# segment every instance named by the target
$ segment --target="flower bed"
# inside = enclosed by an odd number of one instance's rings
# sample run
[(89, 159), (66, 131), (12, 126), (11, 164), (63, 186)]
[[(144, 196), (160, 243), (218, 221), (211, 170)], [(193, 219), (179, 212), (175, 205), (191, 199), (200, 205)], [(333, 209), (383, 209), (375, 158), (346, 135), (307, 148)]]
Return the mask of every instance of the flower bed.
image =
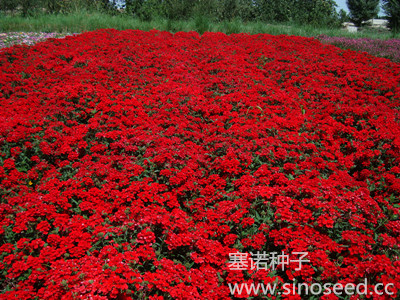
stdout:
[(40, 33), (34, 32), (8, 32), (6, 33), (0, 33), (0, 49), (7, 47), (10, 47), (14, 45), (24, 44), (27, 45), (33, 45), (39, 42), (44, 41), (50, 38), (61, 38), (73, 34), (65, 33), (48, 33), (38, 32)]
[(330, 37), (325, 35), (321, 35), (317, 37), (321, 42), (328, 44), (334, 45), (341, 48), (345, 49), (349, 49), (362, 52), (367, 52), (375, 56), (388, 58), (395, 62), (400, 63), (400, 40), (396, 39), (386, 40), (373, 39), (363, 38), (356, 38), (358, 39), (339, 37)]
[[(0, 194), (0, 299), (27, 299), (234, 299), (228, 284), (241, 283), (276, 283), (281, 293), (285, 283), (293, 281), (310, 284), (369, 282), (370, 291), (379, 284), (385, 284), (394, 299), (400, 287), (400, 232), (399, 209), (400, 183), (400, 66), (385, 59), (322, 44), (313, 38), (261, 35), (207, 33), (200, 37), (196, 32), (182, 33), (100, 30), (62, 39), (53, 39), (31, 46), (15, 46), (0, 53)], [(306, 253), (309, 261), (300, 268), (295, 259), (279, 266), (254, 264), (254, 260), (235, 271), (231, 257), (268, 253)], [(302, 299), (298, 295), (276, 295), (276, 299)], [(320, 299), (340, 299), (331, 293)], [(388, 299), (389, 295), (374, 295), (373, 299)], [(248, 298), (247, 294), (236, 294), (235, 298)]]

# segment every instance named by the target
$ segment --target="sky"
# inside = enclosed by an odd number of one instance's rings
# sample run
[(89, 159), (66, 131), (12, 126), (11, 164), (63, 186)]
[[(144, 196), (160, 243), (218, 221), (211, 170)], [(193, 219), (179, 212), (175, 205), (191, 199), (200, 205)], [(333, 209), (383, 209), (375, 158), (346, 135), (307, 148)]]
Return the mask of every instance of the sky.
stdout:
[[(340, 9), (344, 9), (346, 12), (350, 12), (349, 11), (346, 4), (346, 0), (335, 0), (336, 4), (338, 5), (337, 10), (338, 12)], [(379, 15), (382, 15), (383, 13), (382, 9), (380, 9)]]
[(343, 9), (348, 12), (348, 9), (346, 4), (346, 0), (335, 0), (335, 1), (338, 6), (337, 10), (340, 11), (338, 10)]

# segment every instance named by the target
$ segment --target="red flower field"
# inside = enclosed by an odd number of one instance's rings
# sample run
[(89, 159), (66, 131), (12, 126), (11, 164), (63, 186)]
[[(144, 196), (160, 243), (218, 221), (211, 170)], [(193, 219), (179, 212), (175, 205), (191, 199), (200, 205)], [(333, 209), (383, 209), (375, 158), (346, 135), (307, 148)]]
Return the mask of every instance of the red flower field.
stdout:
[[(230, 286), (236, 283), (275, 283), (280, 290), (269, 299), (399, 299), (400, 289), (400, 65), (386, 59), (322, 44), (316, 39), (284, 36), (208, 33), (201, 36), (194, 32), (186, 33), (100, 30), (58, 40), (51, 39), (33, 46), (15, 46), (3, 49), (0, 56), (0, 299), (228, 299), (249, 298), (248, 294), (231, 293)], [(368, 295), (338, 296), (332, 293), (312, 298), (299, 293), (284, 294), (284, 284), (294, 281), (307, 284), (352, 283), (368, 282)], [(255, 265), (254, 254), (282, 252), (298, 258), (295, 253), (308, 253), (302, 267), (292, 258), (288, 263)], [(232, 259), (240, 254), (249, 258), (241, 261), (243, 268), (233, 269)], [(375, 293), (378, 287), (389, 286), (382, 295)]]

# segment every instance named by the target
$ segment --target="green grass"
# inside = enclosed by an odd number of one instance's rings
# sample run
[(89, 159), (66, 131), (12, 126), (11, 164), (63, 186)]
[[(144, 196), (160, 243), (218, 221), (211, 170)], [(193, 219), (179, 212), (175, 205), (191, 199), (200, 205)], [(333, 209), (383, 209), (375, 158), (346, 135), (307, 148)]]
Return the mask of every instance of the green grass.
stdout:
[(305, 25), (300, 26), (293, 24), (268, 24), (260, 22), (254, 22), (244, 23), (238, 20), (234, 20), (229, 22), (212, 22), (206, 17), (199, 16), (187, 21), (176, 21), (161, 19), (157, 19), (150, 21), (142, 21), (123, 14), (114, 16), (97, 12), (78, 12), (67, 15), (41, 15), (25, 18), (17, 16), (0, 16), (0, 32), (79, 32), (96, 30), (102, 28), (113, 28), (122, 30), (129, 29), (138, 29), (147, 31), (153, 29), (172, 32), (193, 30), (202, 33), (207, 31), (233, 33), (245, 32), (250, 34), (265, 33), (276, 35), (284, 34), (288, 35), (307, 36), (316, 36), (323, 34), (330, 36), (340, 36), (356, 38), (363, 37), (377, 39), (387, 39), (395, 37), (389, 32), (380, 32), (376, 30), (366, 30), (356, 33), (349, 33), (343, 30), (334, 28), (321, 28)]

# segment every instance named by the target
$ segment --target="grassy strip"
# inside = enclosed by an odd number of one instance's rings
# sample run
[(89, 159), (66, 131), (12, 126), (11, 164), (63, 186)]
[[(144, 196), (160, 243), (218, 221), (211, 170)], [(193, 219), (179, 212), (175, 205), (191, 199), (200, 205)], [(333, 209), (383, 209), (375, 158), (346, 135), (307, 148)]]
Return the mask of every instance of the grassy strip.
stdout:
[(261, 22), (254, 22), (244, 23), (238, 20), (218, 23), (212, 22), (206, 17), (199, 16), (187, 21), (174, 21), (162, 19), (157, 19), (150, 21), (142, 21), (122, 14), (113, 16), (96, 12), (79, 12), (69, 15), (40, 15), (33, 17), (25, 18), (14, 16), (2, 16), (0, 19), (0, 32), (79, 32), (90, 31), (102, 28), (113, 28), (121, 30), (130, 29), (138, 29), (147, 31), (153, 29), (172, 32), (185, 31), (195, 31), (202, 33), (206, 31), (232, 33), (246, 32), (251, 34), (262, 33), (277, 35), (283, 34), (301, 36), (316, 36), (320, 35), (348, 37), (353, 38), (389, 39), (394, 37), (390, 32), (364, 29), (366, 30), (356, 33), (350, 33), (340, 29), (324, 28), (318, 28), (307, 25), (298, 25), (290, 24), (286, 25), (278, 24), (268, 24)]

